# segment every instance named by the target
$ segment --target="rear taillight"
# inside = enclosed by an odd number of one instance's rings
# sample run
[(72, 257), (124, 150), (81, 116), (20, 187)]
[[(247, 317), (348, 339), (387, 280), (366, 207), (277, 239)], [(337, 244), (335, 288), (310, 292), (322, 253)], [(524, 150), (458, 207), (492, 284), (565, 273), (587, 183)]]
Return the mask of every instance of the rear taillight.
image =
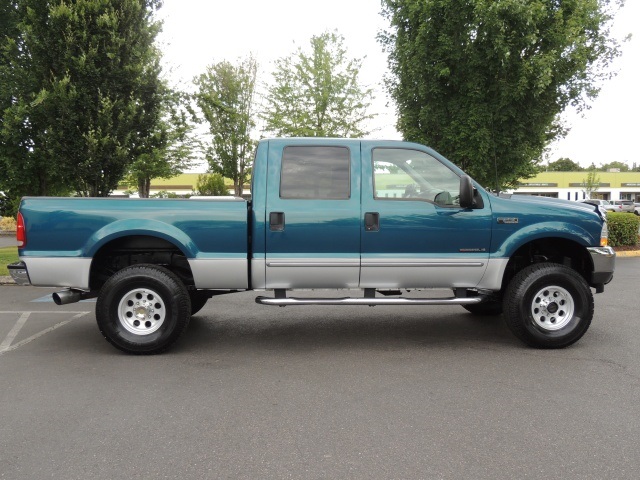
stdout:
[(26, 231), (25, 226), (24, 219), (20, 211), (17, 216), (17, 222), (16, 233), (17, 243), (19, 248), (23, 248), (27, 245)]

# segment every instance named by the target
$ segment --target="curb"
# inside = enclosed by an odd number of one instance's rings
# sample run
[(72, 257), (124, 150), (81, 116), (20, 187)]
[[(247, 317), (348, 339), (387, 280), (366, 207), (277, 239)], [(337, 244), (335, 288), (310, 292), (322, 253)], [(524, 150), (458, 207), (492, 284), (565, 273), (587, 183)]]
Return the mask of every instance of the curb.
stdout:
[(616, 252), (616, 257), (640, 257), (640, 250), (632, 250), (628, 251), (620, 251)]

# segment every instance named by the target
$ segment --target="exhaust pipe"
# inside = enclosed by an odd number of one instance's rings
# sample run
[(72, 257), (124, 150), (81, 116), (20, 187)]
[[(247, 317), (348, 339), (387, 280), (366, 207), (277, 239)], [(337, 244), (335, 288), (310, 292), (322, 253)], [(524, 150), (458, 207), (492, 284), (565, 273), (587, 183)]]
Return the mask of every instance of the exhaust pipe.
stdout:
[(80, 290), (69, 289), (58, 292), (52, 293), (52, 298), (56, 305), (64, 305), (78, 302), (85, 299), (94, 298), (98, 295), (96, 292), (87, 292)]

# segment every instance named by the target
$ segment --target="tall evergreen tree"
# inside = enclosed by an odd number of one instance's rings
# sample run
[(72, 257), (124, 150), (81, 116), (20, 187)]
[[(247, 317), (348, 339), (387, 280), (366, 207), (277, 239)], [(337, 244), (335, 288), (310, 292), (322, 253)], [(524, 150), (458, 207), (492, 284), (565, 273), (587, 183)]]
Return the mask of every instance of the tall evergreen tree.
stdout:
[(160, 27), (152, 17), (161, 0), (13, 0), (13, 11), (17, 18), (16, 34), (0, 39), (5, 57), (0, 74), (0, 86), (5, 101), (0, 132), (0, 163), (7, 173), (6, 181), (15, 195), (48, 195), (74, 191), (81, 195), (106, 196), (115, 188), (132, 162), (145, 151), (148, 137), (153, 135), (159, 116), (160, 56), (153, 43)]
[(559, 123), (559, 115), (569, 105), (582, 106), (597, 95), (601, 79), (607, 77), (606, 66), (620, 52), (609, 32), (614, 7), (622, 0), (383, 0), (383, 14), (390, 23), (390, 30), (379, 37), (387, 51), (392, 74), (388, 86), (399, 112), (398, 129), (406, 139), (428, 144), (439, 150), (485, 185), (505, 186), (533, 174), (545, 148), (551, 141), (564, 135), (565, 131)]

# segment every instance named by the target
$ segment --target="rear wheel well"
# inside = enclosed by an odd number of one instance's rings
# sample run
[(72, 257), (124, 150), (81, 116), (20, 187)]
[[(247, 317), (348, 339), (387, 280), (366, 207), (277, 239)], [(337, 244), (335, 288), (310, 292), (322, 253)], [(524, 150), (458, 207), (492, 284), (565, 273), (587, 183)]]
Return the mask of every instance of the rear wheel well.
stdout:
[(593, 267), (592, 261), (587, 249), (574, 241), (562, 238), (545, 238), (535, 240), (523, 245), (510, 257), (503, 277), (502, 286), (503, 293), (511, 280), (522, 270), (530, 265), (544, 262), (562, 264), (578, 272), (588, 283)]
[(162, 266), (170, 270), (177, 275), (188, 288), (194, 285), (193, 275), (186, 256), (176, 245), (164, 239), (151, 236), (138, 235), (123, 237), (113, 240), (102, 246), (94, 256), (90, 271), (90, 290), (99, 290), (110, 277), (118, 271), (128, 266), (140, 264), (150, 264)]

